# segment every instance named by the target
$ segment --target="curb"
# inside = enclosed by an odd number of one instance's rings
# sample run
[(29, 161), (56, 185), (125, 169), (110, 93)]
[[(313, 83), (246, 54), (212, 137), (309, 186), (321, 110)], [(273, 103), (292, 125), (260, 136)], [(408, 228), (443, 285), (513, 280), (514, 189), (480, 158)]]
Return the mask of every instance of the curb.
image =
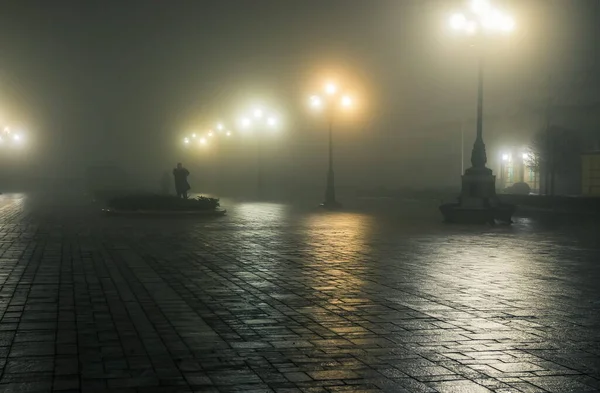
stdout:
[(224, 216), (227, 212), (226, 210), (194, 211), (163, 211), (141, 210), (132, 211), (124, 210), (106, 209), (102, 209), (102, 214), (110, 216), (144, 216), (148, 217), (157, 216), (161, 217), (168, 216), (184, 216), (188, 217), (193, 216), (207, 217)]

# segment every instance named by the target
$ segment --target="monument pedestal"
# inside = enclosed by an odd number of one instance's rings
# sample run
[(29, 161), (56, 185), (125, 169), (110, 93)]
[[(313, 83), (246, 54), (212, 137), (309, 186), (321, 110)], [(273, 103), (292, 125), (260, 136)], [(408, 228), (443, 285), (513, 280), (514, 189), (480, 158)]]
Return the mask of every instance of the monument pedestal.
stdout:
[(490, 169), (485, 167), (467, 169), (462, 177), (462, 182), (461, 193), (458, 199), (458, 203), (450, 203), (441, 205), (440, 210), (443, 215), (446, 222), (452, 223), (479, 224), (494, 223), (498, 221), (509, 223), (512, 222), (511, 218), (515, 210), (515, 205), (502, 204), (497, 197), (495, 189), (495, 177)]

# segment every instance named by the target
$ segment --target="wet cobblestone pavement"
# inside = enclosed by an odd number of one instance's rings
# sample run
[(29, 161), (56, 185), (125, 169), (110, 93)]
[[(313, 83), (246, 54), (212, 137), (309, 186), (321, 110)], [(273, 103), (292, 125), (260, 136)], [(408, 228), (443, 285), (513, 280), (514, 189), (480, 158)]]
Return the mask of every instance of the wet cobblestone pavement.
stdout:
[(512, 227), (459, 227), (442, 225), (435, 209), (421, 216), (414, 205), (393, 213), (384, 211), (328, 213), (316, 210), (306, 211), (278, 204), (241, 203), (228, 205), (230, 215), (217, 219), (126, 219), (101, 217), (88, 206), (18, 195), (1, 195), (0, 204), (0, 392), (82, 391), (87, 392), (385, 392), (591, 392), (600, 390), (600, 243), (597, 223), (520, 217)]

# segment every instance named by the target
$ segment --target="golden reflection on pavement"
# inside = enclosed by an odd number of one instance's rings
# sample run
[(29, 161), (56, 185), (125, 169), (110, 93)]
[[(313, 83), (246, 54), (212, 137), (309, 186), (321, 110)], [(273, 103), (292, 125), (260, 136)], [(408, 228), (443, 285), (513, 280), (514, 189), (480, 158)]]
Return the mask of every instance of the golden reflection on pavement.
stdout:
[(260, 226), (260, 227), (271, 226), (281, 226), (285, 224), (289, 215), (290, 206), (285, 204), (277, 203), (266, 203), (248, 202), (236, 204), (234, 210), (231, 211), (230, 215), (237, 220), (243, 221), (244, 225), (249, 225), (253, 227)]
[(234, 231), (231, 240), (235, 244), (236, 256), (242, 258), (258, 259), (267, 268), (276, 269), (277, 261), (276, 255), (280, 254), (280, 249), (285, 248), (290, 230), (289, 224), (290, 206), (285, 204), (274, 203), (244, 202), (242, 203), (232, 204), (232, 209), (228, 211), (227, 221), (233, 228), (242, 229)]
[(373, 231), (373, 227), (375, 218), (369, 215), (353, 213), (334, 213), (330, 214), (321, 212), (305, 217), (302, 221), (302, 241), (304, 245), (302, 256), (299, 261), (302, 267), (309, 286), (320, 300), (311, 306), (304, 307), (300, 312), (307, 315), (314, 320), (333, 324), (344, 323), (344, 318), (330, 310), (335, 309), (351, 312), (371, 304), (371, 299), (362, 291), (369, 282), (365, 280), (365, 273), (369, 274), (373, 267), (368, 261), (368, 255), (371, 251), (370, 241)]
[[(5, 220), (15, 218), (17, 214), (23, 213), (24, 210), (28, 201), (27, 194), (21, 193), (12, 193), (8, 194), (0, 194), (0, 212), (3, 213)], [(11, 214), (7, 214), (8, 210), (12, 210)]]
[(312, 257), (319, 259), (324, 259), (328, 262), (332, 263), (341, 262), (351, 262), (355, 261), (371, 251), (371, 247), (369, 241), (373, 231), (375, 217), (369, 215), (356, 213), (345, 213), (327, 214), (312, 214), (305, 218), (302, 223), (304, 228), (307, 250)]

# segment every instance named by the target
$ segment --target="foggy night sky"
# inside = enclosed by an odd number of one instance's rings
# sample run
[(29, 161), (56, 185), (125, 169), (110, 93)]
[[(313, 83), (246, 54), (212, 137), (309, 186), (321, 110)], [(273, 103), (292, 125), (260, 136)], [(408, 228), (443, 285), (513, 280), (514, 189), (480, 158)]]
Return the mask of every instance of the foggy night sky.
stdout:
[[(447, 13), (463, 10), (467, 2), (424, 0), (199, 0), (19, 1), (2, 1), (0, 16), (0, 119), (7, 124), (22, 124), (33, 144), (26, 167), (39, 176), (79, 176), (87, 165), (112, 162), (124, 166), (141, 178), (158, 179), (163, 171), (182, 159), (192, 169), (214, 167), (217, 155), (194, 157), (184, 154), (179, 143), (183, 133), (222, 121), (229, 123), (257, 101), (274, 107), (284, 115), (286, 126), (277, 137), (267, 141), (266, 164), (272, 166), (272, 177), (319, 185), (324, 182), (326, 155), (325, 121), (310, 113), (306, 103), (309, 86), (329, 75), (322, 70), (339, 69), (364, 93), (364, 113), (352, 121), (341, 122), (336, 129), (336, 159), (338, 184), (396, 185), (400, 184), (458, 183), (460, 136), (456, 122), (466, 120), (465, 147), (469, 153), (474, 133), (476, 80), (475, 59), (464, 40), (447, 35)], [(597, 74), (598, 2), (591, 0), (525, 0), (512, 2), (496, 0), (495, 5), (504, 6), (515, 16), (520, 31), (509, 42), (495, 43), (486, 65), (485, 113), (505, 125), (483, 129), (488, 149), (494, 149), (493, 140), (536, 131), (519, 127), (535, 128), (540, 115), (523, 108), (527, 105), (543, 106), (549, 91), (564, 105), (599, 103)], [(234, 171), (254, 160), (254, 151), (247, 139), (229, 150), (229, 159), (220, 158), (224, 170)], [(551, 90), (546, 79), (553, 75)], [(594, 129), (596, 123), (580, 125)], [(517, 112), (526, 119), (515, 120)]]

